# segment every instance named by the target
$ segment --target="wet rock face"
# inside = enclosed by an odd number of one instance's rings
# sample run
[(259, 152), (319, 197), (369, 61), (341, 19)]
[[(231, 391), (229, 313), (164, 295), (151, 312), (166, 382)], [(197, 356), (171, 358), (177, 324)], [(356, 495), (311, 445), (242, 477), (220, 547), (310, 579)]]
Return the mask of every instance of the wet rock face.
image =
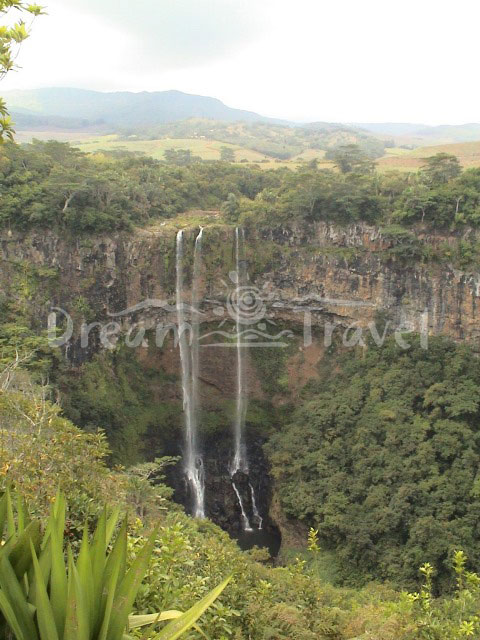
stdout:
[[(340, 228), (330, 224), (319, 223), (306, 229), (288, 229), (264, 232), (262, 238), (265, 243), (271, 242), (281, 247), (273, 259), (256, 275), (255, 285), (270, 292), (279, 316), (298, 323), (302, 311), (311, 311), (313, 323), (321, 325), (325, 320), (340, 323), (345, 326), (354, 322), (363, 328), (373, 321), (379, 312), (386, 312), (394, 325), (419, 331), (423, 321), (430, 335), (447, 335), (456, 340), (467, 340), (480, 348), (480, 320), (479, 316), (480, 272), (478, 268), (463, 270), (456, 268), (447, 261), (423, 260), (402, 255), (398, 239), (392, 238), (377, 228), (363, 224)], [(415, 232), (415, 237), (432, 252), (457, 245), (461, 237), (457, 234)], [(468, 240), (479, 240), (472, 231)]]
[[(248, 474), (238, 470), (232, 478), (230, 468), (233, 451), (231, 446), (230, 427), (225, 430), (223, 437), (216, 437), (214, 441), (206, 442), (204, 450), (205, 486), (205, 509), (206, 515), (234, 537), (239, 538), (245, 530), (239, 501), (233, 485), (234, 482), (240, 497), (251, 528), (255, 531), (260, 528), (271, 535), (279, 536), (278, 528), (269, 516), (272, 497), (272, 490), (268, 464), (263, 453), (263, 441), (258, 438), (251, 438), (247, 444), (249, 459), (249, 469)], [(193, 501), (188, 488), (181, 462), (169, 472), (169, 480), (175, 490), (174, 500), (182, 504), (189, 512)], [(256, 506), (256, 516), (252, 498), (252, 488)]]
[[(348, 324), (355, 322), (366, 327), (380, 311), (387, 312), (393, 323), (418, 330), (421, 314), (426, 311), (429, 332), (475, 343), (480, 342), (480, 270), (460, 270), (450, 264), (404, 258), (395, 252), (397, 241), (385, 235), (380, 229), (362, 224), (342, 228), (320, 222), (307, 228), (289, 228), (246, 234), (246, 258), (250, 281), (268, 300), (268, 309), (277, 321), (302, 325), (304, 311), (312, 313), (312, 323), (321, 326), (328, 320)], [(175, 230), (139, 231), (134, 233), (82, 238), (61, 237), (51, 232), (0, 234), (0, 294), (9, 295), (24, 266), (34, 271), (47, 268), (54, 274), (48, 291), (31, 297), (32, 312), (40, 326), (45, 326), (48, 312), (53, 305), (64, 308), (74, 317), (77, 336), (81, 320), (118, 321), (124, 331), (137, 326), (153, 326), (164, 316), (158, 308), (148, 308), (116, 318), (111, 315), (132, 307), (142, 301), (154, 299), (174, 303), (175, 271)], [(204, 236), (205, 264), (201, 295), (205, 321), (218, 322), (218, 302), (224, 306), (232, 287), (228, 274), (233, 270), (234, 234), (230, 227), (206, 228)], [(417, 233), (418, 238), (433, 250), (458, 243), (459, 234)], [(186, 230), (186, 263), (192, 256), (196, 229)], [(74, 337), (71, 352), (74, 362), (80, 363), (86, 356), (78, 351)], [(186, 266), (186, 290), (191, 280), (191, 266)], [(37, 288), (43, 276), (35, 276)], [(476, 240), (472, 231), (468, 240)]]

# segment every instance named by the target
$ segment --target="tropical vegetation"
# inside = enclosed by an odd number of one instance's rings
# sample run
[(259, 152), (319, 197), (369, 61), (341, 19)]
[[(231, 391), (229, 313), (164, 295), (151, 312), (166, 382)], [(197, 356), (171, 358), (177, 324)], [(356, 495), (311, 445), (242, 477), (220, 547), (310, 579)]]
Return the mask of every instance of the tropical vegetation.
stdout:
[(131, 229), (164, 221), (188, 210), (210, 210), (223, 211), (226, 222), (261, 228), (285, 225), (309, 225), (321, 221), (343, 225), (361, 222), (385, 226), (397, 225), (407, 230), (415, 225), (430, 229), (460, 230), (478, 226), (480, 206), (480, 169), (463, 170), (454, 156), (442, 153), (426, 159), (423, 170), (417, 173), (377, 173), (371, 158), (355, 145), (342, 146), (328, 152), (337, 169), (318, 169), (315, 161), (303, 164), (295, 171), (285, 168), (265, 170), (232, 162), (226, 148), (224, 161), (201, 161), (186, 151), (171, 149), (163, 161), (125, 152), (85, 154), (65, 143), (35, 141), (21, 147), (9, 143), (0, 148), (0, 186), (2, 194), (0, 225), (7, 229), (54, 228), (72, 233), (93, 233)]

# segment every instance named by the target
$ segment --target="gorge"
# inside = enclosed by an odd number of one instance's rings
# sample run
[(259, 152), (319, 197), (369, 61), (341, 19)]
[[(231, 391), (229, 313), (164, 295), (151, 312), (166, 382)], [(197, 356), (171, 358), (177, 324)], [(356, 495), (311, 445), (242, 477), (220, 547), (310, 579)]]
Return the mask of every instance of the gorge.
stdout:
[[(434, 5), (404, 12), (375, 3), (285, 5), (226, 0), (136, 3), (55, 1), (46, 7), (17, 0), (0, 0), (0, 78), (7, 80), (0, 101), (0, 640), (480, 640), (480, 125), (461, 117), (475, 106), (474, 60), (476, 12)], [(206, 92), (254, 111), (229, 107), (220, 99), (167, 88)], [(406, 59), (405, 34), (418, 45)]]
[[(309, 228), (287, 227), (255, 232), (217, 223), (215, 212), (205, 212), (203, 225), (177, 229), (174, 225), (74, 240), (51, 233), (9, 233), (1, 237), (2, 270), (0, 284), (5, 296), (15, 295), (14, 286), (28, 292), (33, 324), (43, 331), (52, 308), (59, 307), (71, 316), (74, 332), (62, 349), (68, 361), (64, 378), (65, 393), (92, 359), (109, 356), (119, 349), (126, 362), (131, 362), (165, 420), (164, 433), (158, 435), (159, 412), (146, 417), (142, 432), (133, 435), (125, 448), (126, 433), (106, 424), (118, 461), (128, 463), (161, 455), (182, 456), (182, 462), (171, 471), (176, 498), (196, 517), (208, 517), (238, 538), (250, 529), (275, 535), (279, 526), (283, 542), (294, 540), (299, 532), (278, 505), (263, 444), (282, 421), (282, 413), (310, 380), (317, 380), (328, 345), (337, 339), (343, 349), (360, 328), (366, 338), (381, 315), (408, 340), (408, 331), (420, 331), (425, 321), (428, 335), (445, 335), (477, 346), (479, 333), (478, 308), (480, 274), (449, 265), (406, 260), (398, 253), (399, 242), (380, 229), (363, 224), (342, 228), (322, 223)], [(232, 317), (228, 301), (242, 302), (243, 288), (247, 296), (243, 301), (261, 312), (252, 325), (240, 323), (241, 303)], [(426, 234), (422, 241), (432, 246), (457, 241), (453, 234)], [(171, 312), (177, 313), (178, 349), (174, 343)], [(93, 325), (82, 348), (82, 323)], [(252, 345), (251, 331), (261, 338), (264, 346)], [(143, 337), (133, 349), (124, 344), (136, 336)], [(101, 335), (101, 326), (111, 323), (107, 338)], [(188, 322), (191, 328), (192, 342), (182, 327)], [(62, 315), (58, 311), (58, 330), (63, 332)], [(243, 344), (246, 332), (249, 348)]]

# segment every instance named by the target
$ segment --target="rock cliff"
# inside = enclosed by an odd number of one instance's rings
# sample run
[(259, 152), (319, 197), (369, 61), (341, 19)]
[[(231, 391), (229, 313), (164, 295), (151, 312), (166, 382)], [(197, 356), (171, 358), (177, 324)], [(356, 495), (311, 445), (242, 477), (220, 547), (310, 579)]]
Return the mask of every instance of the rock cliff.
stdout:
[[(325, 223), (306, 228), (247, 233), (247, 266), (251, 284), (265, 301), (268, 315), (280, 322), (287, 322), (300, 326), (304, 323), (303, 311), (311, 312), (313, 326), (323, 326), (326, 320), (336, 320), (346, 327), (353, 322), (364, 328), (381, 312), (389, 317), (393, 325), (417, 329), (426, 321), (429, 334), (442, 334), (477, 345), (480, 337), (479, 303), (480, 297), (480, 269), (460, 270), (447, 261), (422, 260), (398, 253), (398, 242), (377, 228), (363, 225), (340, 228)], [(21, 286), (22, 278), (35, 278), (41, 292), (33, 291), (30, 298), (35, 317), (45, 323), (49, 307), (59, 306), (76, 317), (103, 322), (115, 314), (151, 299), (174, 304), (175, 269), (175, 229), (166, 227), (126, 234), (75, 239), (48, 232), (3, 235), (0, 239), (0, 290), (3, 295), (18, 295), (14, 288)], [(233, 268), (233, 229), (215, 224), (204, 231), (205, 281), (203, 285), (203, 321), (218, 321), (218, 303), (223, 304), (234, 286), (228, 276)], [(163, 314), (163, 310), (147, 304), (143, 310), (120, 317), (125, 326), (140, 318), (147, 323)], [(423, 234), (418, 237), (425, 245), (433, 248), (457, 243), (457, 236)], [(195, 229), (188, 230), (192, 254)]]

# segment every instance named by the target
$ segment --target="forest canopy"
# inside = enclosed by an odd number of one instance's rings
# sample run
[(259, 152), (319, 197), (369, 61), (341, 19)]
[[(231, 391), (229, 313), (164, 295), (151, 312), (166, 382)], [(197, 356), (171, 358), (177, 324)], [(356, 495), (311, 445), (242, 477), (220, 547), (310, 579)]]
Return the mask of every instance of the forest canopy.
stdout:
[(46, 227), (86, 233), (128, 229), (175, 216), (190, 209), (223, 210), (226, 222), (267, 227), (324, 221), (343, 225), (362, 221), (378, 225), (399, 224), (405, 227), (417, 224), (447, 229), (477, 226), (480, 220), (480, 168), (462, 170), (455, 156), (440, 154), (427, 159), (419, 173), (377, 173), (371, 158), (355, 145), (347, 145), (329, 153), (337, 169), (318, 169), (315, 161), (303, 164), (295, 171), (286, 168), (268, 169), (225, 161), (206, 161), (175, 151), (163, 161), (125, 152), (85, 154), (66, 143), (34, 141), (27, 145), (4, 144), (0, 149), (0, 227), (25, 230), (34, 227)]
[(480, 362), (467, 346), (437, 338), (429, 340), (429, 349), (422, 349), (419, 340), (405, 351), (392, 341), (380, 348), (371, 345), (364, 352), (332, 354), (320, 380), (304, 392), (304, 401), (294, 413), (288, 426), (273, 436), (267, 447), (282, 506), (288, 515), (299, 519), (318, 530), (322, 549), (335, 549), (343, 564), (346, 579), (380, 577), (403, 585), (416, 583), (420, 562), (427, 561), (438, 568), (440, 581), (444, 580), (449, 557), (454, 549), (461, 548), (478, 564), (480, 501), (480, 440), (478, 429), (480, 414)]

